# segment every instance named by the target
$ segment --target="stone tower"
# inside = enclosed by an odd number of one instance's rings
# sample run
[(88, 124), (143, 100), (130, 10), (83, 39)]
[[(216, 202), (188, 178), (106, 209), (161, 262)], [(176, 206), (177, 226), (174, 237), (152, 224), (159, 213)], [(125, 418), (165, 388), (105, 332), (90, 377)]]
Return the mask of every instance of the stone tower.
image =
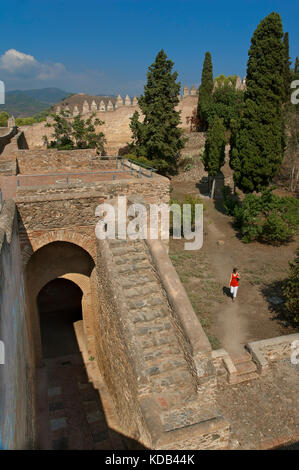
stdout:
[(82, 113), (83, 115), (89, 113), (90, 109), (89, 110), (89, 105), (86, 99), (83, 104)]
[(123, 106), (124, 102), (123, 104), (123, 100), (120, 94), (118, 94), (115, 105), (115, 109), (120, 107)]
[(90, 108), (92, 112), (96, 112), (97, 110), (97, 105), (94, 99), (91, 104), (91, 107)]
[(10, 128), (15, 127), (16, 123), (15, 125), (15, 120), (14, 116), (10, 116), (12, 117), (9, 117), (7, 123), (7, 127)]
[(124, 101), (125, 105), (126, 106), (131, 106), (131, 99), (128, 94), (127, 94), (125, 98), (125, 103)]
[(102, 112), (106, 111), (106, 107), (104, 101), (102, 100), (101, 99), (99, 107), (99, 111), (103, 111)]
[(112, 100), (109, 100), (107, 106), (107, 111), (113, 111), (114, 109), (113, 105), (111, 101)]
[(75, 105), (73, 109), (73, 117), (75, 117), (79, 115), (80, 113), (77, 105)]
[(189, 96), (189, 90), (188, 86), (185, 86), (183, 90), (183, 97)]
[(195, 96), (197, 93), (196, 87), (193, 85), (192, 85), (190, 90), (190, 94), (191, 96)]

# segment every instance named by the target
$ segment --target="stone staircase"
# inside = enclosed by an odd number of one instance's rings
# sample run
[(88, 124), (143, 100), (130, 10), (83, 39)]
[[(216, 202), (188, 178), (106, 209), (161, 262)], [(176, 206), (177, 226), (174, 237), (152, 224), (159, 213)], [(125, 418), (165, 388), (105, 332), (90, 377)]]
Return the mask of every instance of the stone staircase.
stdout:
[(227, 382), (232, 385), (255, 379), (259, 377), (256, 364), (252, 361), (252, 356), (244, 349), (238, 353), (229, 353), (224, 349), (219, 349), (212, 352), (213, 361), (217, 372), (218, 380)]
[(204, 410), (197, 395), (197, 386), (195, 380), (190, 371), (184, 355), (183, 350), (178, 341), (176, 329), (173, 323), (171, 309), (157, 273), (151, 259), (148, 248), (144, 241), (109, 240), (108, 245), (113, 257), (114, 270), (118, 276), (118, 281), (123, 291), (122, 295), (129, 314), (129, 319), (133, 327), (134, 337), (142, 354), (141, 360), (144, 365), (144, 370), (150, 383), (154, 399), (158, 407), (164, 431), (167, 431), (191, 425), (201, 421), (210, 419), (215, 416), (215, 409)]
[(236, 377), (231, 377), (230, 384), (236, 384), (241, 383), (246, 381), (258, 378), (259, 376), (257, 372), (257, 366), (253, 361), (251, 356), (245, 349), (243, 352), (235, 355), (231, 354), (231, 357), (236, 369)]

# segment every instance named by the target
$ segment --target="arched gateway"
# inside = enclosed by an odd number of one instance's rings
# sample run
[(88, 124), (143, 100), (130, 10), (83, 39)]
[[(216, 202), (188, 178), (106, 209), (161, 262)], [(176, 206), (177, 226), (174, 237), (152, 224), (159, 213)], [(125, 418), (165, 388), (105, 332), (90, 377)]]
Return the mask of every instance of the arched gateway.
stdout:
[[(35, 358), (37, 367), (42, 365), (42, 350), (39, 313), (38, 304), (38, 297), (43, 288), (51, 282), (57, 279), (63, 279), (71, 281), (77, 285), (82, 291), (82, 315), (85, 334), (91, 339), (93, 316), (93, 302), (91, 284), (91, 280), (95, 264), (89, 253), (85, 250), (76, 244), (63, 241), (55, 241), (44, 245), (33, 253), (26, 265), (25, 270), (25, 285), (28, 313), (31, 321), (32, 329), (32, 334), (35, 346)], [(68, 305), (61, 305), (61, 310), (68, 310)]]

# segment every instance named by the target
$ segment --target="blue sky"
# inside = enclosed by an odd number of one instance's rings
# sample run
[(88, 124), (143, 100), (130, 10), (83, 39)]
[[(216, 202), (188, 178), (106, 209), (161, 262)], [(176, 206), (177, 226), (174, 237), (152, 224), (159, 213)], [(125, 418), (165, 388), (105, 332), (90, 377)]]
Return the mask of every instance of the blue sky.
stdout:
[(71, 92), (85, 92), (97, 94), (142, 94), (148, 67), (162, 47), (174, 62), (182, 85), (199, 85), (204, 54), (207, 50), (211, 51), (215, 77), (221, 73), (245, 76), (248, 51), (252, 34), (261, 19), (272, 11), (280, 13), (285, 31), (290, 34), (290, 51), (292, 59), (299, 54), (299, 2), (292, 0), (240, 0), (236, 1), (166, 0), (89, 0), (85, 2), (76, 0), (11, 0), (1, 4), (0, 27), (0, 79), (4, 81), (7, 89), (25, 89), (55, 86)]

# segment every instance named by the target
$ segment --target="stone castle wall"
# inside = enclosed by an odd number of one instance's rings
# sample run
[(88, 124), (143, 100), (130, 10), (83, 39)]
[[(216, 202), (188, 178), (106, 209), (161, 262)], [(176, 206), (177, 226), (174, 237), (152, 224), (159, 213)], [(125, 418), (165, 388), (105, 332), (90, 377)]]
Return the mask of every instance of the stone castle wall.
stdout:
[(34, 447), (35, 437), (34, 387), (33, 360), (29, 325), (26, 316), (26, 309), (23, 272), (15, 205), (11, 199), (4, 203), (0, 217), (0, 313), (0, 340), (5, 344), (5, 364), (0, 364), (0, 450), (7, 449), (27, 449)]
[(10, 143), (13, 138), (17, 133), (17, 128), (15, 127), (10, 128), (6, 127), (8, 128), (0, 128), (1, 129), (0, 134), (0, 154), (2, 154), (6, 147)]
[[(97, 131), (105, 134), (106, 141), (105, 148), (106, 154), (111, 155), (118, 155), (119, 150), (127, 145), (131, 139), (130, 120), (136, 110), (140, 112), (137, 102), (129, 105), (123, 105), (115, 108), (107, 109), (103, 111), (99, 110), (94, 111), (97, 118), (105, 123), (101, 126), (97, 126)], [(22, 126), (20, 129), (24, 131), (27, 142), (30, 149), (44, 148), (43, 136), (46, 135), (50, 142), (53, 129), (45, 127), (45, 122), (37, 123), (30, 126)], [(195, 94), (190, 95), (186, 93), (181, 99), (177, 108), (181, 113), (181, 127), (186, 131), (190, 131), (190, 120), (193, 112), (197, 106), (198, 96)], [(83, 114), (84, 118), (88, 118), (93, 111), (89, 111)]]

